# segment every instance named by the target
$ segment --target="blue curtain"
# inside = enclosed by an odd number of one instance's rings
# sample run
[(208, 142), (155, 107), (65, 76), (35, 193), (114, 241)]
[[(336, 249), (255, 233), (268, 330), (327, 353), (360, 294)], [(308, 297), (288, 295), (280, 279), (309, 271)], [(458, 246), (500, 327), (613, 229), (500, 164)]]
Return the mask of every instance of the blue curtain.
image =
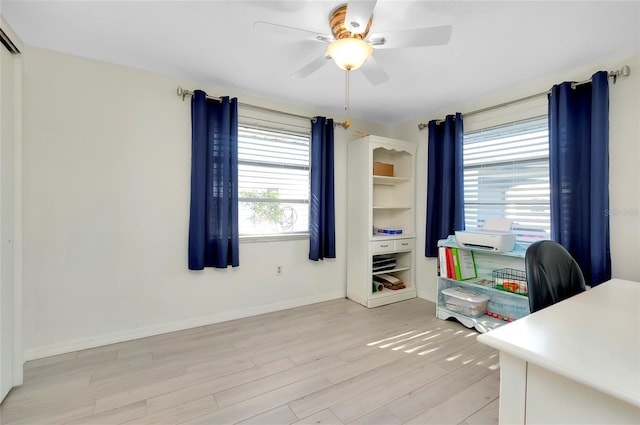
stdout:
[(335, 211), (334, 188), (334, 127), (333, 120), (322, 117), (314, 117), (312, 121), (311, 148), (311, 186), (310, 219), (309, 227), (310, 239), (309, 259), (316, 261), (326, 258), (335, 258)]
[(436, 257), (438, 253), (437, 242), (458, 230), (464, 230), (463, 147), (463, 122), (461, 113), (456, 113), (455, 116), (449, 114), (444, 121), (433, 120), (428, 123), (428, 158), (426, 232), (425, 257)]
[(575, 86), (568, 82), (553, 86), (549, 98), (549, 122), (551, 209), (551, 238), (564, 246), (578, 262), (587, 283), (593, 286), (610, 279), (611, 269), (608, 210), (609, 206), (609, 185), (608, 121), (609, 101), (607, 72), (601, 71), (593, 75), (592, 82)]
[(203, 91), (195, 90), (192, 100), (192, 147), (191, 196), (189, 230), (188, 267), (192, 270), (201, 270), (205, 267), (225, 268), (229, 265), (235, 267), (239, 265), (238, 200), (238, 125), (237, 100), (224, 97), (219, 100), (209, 99)]

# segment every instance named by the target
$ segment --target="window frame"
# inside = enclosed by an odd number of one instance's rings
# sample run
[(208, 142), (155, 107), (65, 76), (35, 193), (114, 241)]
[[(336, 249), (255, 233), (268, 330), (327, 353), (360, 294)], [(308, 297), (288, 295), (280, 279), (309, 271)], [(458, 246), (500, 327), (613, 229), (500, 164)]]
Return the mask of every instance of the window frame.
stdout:
[[(472, 170), (490, 169), (499, 170), (504, 166), (513, 168), (510, 175), (518, 175), (517, 168), (537, 166), (538, 168), (546, 162), (546, 172), (544, 176), (548, 183), (549, 177), (548, 124), (548, 114), (544, 113), (507, 122), (495, 123), (490, 126), (475, 125), (473, 131), (465, 131), (463, 138), (464, 210), (465, 227), (469, 230), (479, 229), (482, 221), (483, 203), (486, 211), (490, 209), (486, 205), (495, 205), (497, 210), (502, 210), (503, 216), (507, 218), (509, 207), (515, 205), (519, 208), (529, 205), (534, 210), (541, 207), (545, 208), (548, 214), (540, 226), (531, 226), (535, 230), (529, 233), (518, 232), (517, 243), (526, 246), (537, 240), (550, 238), (550, 186), (545, 187), (541, 191), (546, 191), (546, 198), (544, 203), (534, 199), (526, 201), (515, 202), (504, 199), (500, 201), (493, 199), (484, 202), (480, 199), (468, 200), (469, 193), (481, 194), (480, 183), (473, 185), (470, 191), (468, 184)], [(538, 154), (528, 158), (500, 158), (489, 161), (475, 162), (469, 166), (466, 160), (468, 153), (466, 149), (469, 135), (478, 140), (483, 133), (495, 133), (495, 139), (508, 138), (505, 131), (499, 134), (501, 129), (507, 130), (510, 126), (517, 130), (520, 126), (524, 131), (528, 125), (532, 128), (530, 132), (522, 131), (514, 132), (513, 138), (517, 140), (517, 135), (534, 134), (543, 128), (547, 130), (546, 143), (546, 155), (542, 156)], [(468, 207), (475, 204), (476, 220), (477, 226), (469, 226)], [(534, 184), (523, 179), (521, 183), (511, 186), (520, 190), (528, 188), (522, 186)], [(534, 211), (530, 211), (530, 219), (536, 221), (541, 215)], [(540, 179), (539, 171), (533, 170), (531, 179)], [(507, 196), (509, 184), (505, 184), (503, 193)], [(488, 177), (498, 178), (500, 171), (496, 171), (495, 177), (489, 173)], [(494, 217), (494, 216), (485, 212), (484, 219)], [(528, 198), (535, 198), (541, 195), (528, 194)], [(527, 213), (518, 210), (514, 215), (522, 215)], [(496, 185), (489, 183), (490, 187), (501, 187), (500, 183)], [(514, 224), (519, 222), (514, 217)], [(485, 141), (491, 141), (487, 137)]]
[[(242, 128), (267, 132), (271, 135), (284, 134), (291, 134), (295, 137), (303, 136), (308, 142), (308, 161), (306, 166), (294, 165), (285, 168), (289, 168), (307, 171), (307, 198), (304, 202), (300, 199), (285, 199), (284, 201), (295, 203), (310, 205), (310, 177), (311, 155), (311, 123), (300, 119), (286, 117), (272, 112), (265, 117), (265, 113), (259, 114), (244, 111), (239, 117), (239, 136), (238, 140), (239, 150), (241, 149), (240, 133)], [(303, 231), (284, 233), (248, 233), (242, 234), (239, 222), (239, 238), (241, 243), (250, 242), (264, 242), (298, 240), (309, 239), (309, 228)], [(242, 160), (239, 153), (238, 161), (239, 179), (241, 178), (241, 166), (246, 165), (264, 165), (283, 168), (281, 164), (270, 161), (262, 161)], [(241, 203), (250, 200), (269, 203), (274, 201), (259, 201), (263, 198), (241, 198), (241, 189), (239, 180), (238, 194), (238, 210), (240, 216), (241, 210)]]

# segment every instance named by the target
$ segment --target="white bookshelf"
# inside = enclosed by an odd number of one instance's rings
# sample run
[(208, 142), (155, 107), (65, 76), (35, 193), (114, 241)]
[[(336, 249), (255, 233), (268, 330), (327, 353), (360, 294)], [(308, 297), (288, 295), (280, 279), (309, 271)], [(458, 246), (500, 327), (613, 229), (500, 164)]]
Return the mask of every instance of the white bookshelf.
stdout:
[[(350, 142), (348, 146), (348, 228), (347, 297), (367, 307), (374, 307), (411, 298), (416, 297), (415, 278), (415, 155), (417, 146), (409, 142), (376, 136), (369, 136)], [(385, 288), (381, 291), (374, 291), (373, 277), (385, 272), (403, 281), (405, 288), (394, 290)], [(395, 265), (392, 269), (379, 272), (373, 271), (372, 262), (377, 256), (394, 257)], [(373, 175), (373, 161), (393, 164), (394, 176), (381, 176)], [(373, 227), (401, 229), (403, 234), (373, 234)]]

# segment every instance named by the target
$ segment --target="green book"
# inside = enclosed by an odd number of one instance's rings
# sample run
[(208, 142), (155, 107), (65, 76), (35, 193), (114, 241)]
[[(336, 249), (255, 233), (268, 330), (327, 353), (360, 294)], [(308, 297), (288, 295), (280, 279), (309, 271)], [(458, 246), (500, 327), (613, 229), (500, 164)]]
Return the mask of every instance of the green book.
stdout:
[(477, 271), (473, 252), (469, 250), (466, 250), (454, 248), (452, 251), (456, 276), (456, 280), (464, 280), (473, 279), (477, 277)]
[(458, 249), (456, 248), (451, 248), (452, 259), (453, 261), (454, 274), (454, 278), (457, 280), (461, 280), (460, 275), (460, 269), (458, 257)]

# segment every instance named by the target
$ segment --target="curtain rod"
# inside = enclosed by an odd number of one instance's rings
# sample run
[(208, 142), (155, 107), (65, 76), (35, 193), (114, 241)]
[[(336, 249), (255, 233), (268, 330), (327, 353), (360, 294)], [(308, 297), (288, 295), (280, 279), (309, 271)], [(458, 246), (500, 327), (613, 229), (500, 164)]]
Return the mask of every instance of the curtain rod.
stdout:
[[(462, 114), (463, 117), (465, 117), (501, 108), (542, 96), (548, 95), (552, 92), (548, 89), (547, 91), (534, 94), (528, 96), (480, 109)], [(630, 73), (630, 68), (628, 65), (624, 65), (620, 70), (610, 71), (608, 73), (608, 77), (613, 79), (613, 83), (616, 84), (618, 76), (628, 76)], [(592, 82), (591, 78), (581, 81), (572, 83), (571, 87), (575, 89), (577, 86)], [(419, 123), (418, 126), (419, 132), (428, 127), (428, 123)], [(444, 121), (440, 120), (437, 120), (438, 123)]]
[[(276, 113), (302, 119), (313, 120), (314, 118), (273, 109), (255, 105), (243, 103), (239, 102), (239, 105), (250, 108), (266, 112)], [(177, 91), (177, 95), (182, 97), (183, 102), (187, 96), (193, 96), (194, 93), (192, 91), (186, 90), (179, 86), (178, 85)], [(349, 120), (342, 122), (334, 122), (334, 126), (340, 126), (346, 129), (351, 125)], [(206, 95), (207, 99), (220, 100), (220, 97)]]

